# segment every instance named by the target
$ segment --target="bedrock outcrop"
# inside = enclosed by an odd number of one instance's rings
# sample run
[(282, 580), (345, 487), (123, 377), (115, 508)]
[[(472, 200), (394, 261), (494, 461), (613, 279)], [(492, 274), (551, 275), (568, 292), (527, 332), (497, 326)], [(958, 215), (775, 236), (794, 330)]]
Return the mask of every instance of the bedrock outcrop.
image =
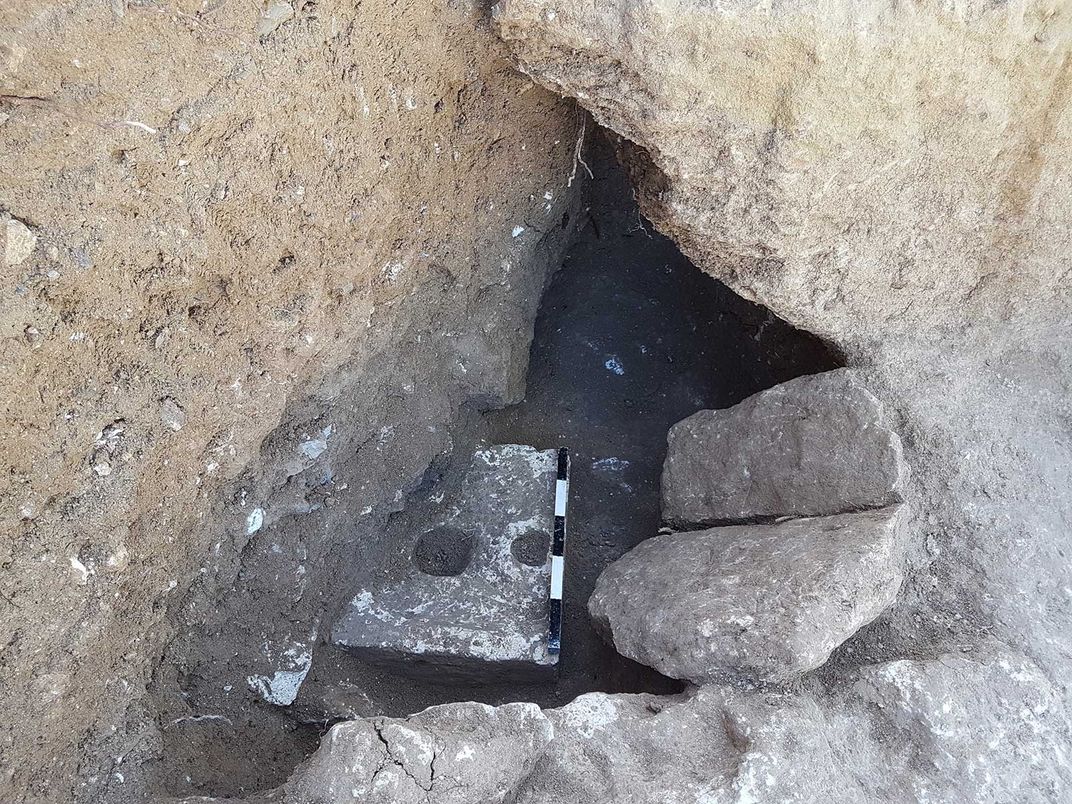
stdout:
[[(654, 802), (731, 804), (744, 801), (844, 802), (1021, 801), (1036, 804), (1064, 800), (1072, 787), (1072, 775), (1061, 757), (1070, 732), (1058, 688), (1025, 657), (987, 648), (973, 654), (943, 654), (927, 659), (894, 661), (861, 666), (833, 690), (814, 683), (792, 693), (711, 684), (678, 696), (588, 693), (560, 708), (541, 711), (530, 705), (509, 705), (496, 709), (468, 703), (435, 707), (404, 720), (366, 719), (335, 725), (316, 754), (287, 783), (258, 801), (292, 804), (335, 804), (355, 794), (367, 801), (459, 802), (514, 801), (523, 804), (647, 804)], [(963, 696), (962, 689), (984, 690), (981, 696)], [(387, 789), (399, 797), (383, 798)]]
[(589, 613), (621, 654), (653, 667), (668, 676), (698, 683), (721, 679), (783, 682), (822, 665), (833, 651), (860, 628), (875, 619), (895, 598), (901, 582), (901, 510), (897, 506), (880, 510), (823, 517), (795, 519), (776, 524), (723, 527), (659, 536), (645, 541), (604, 570), (589, 601)]
[(1072, 151), (1072, 82), (1068, 67), (1072, 27), (1065, 7), (1038, 0), (1009, 5), (977, 1), (904, 5), (883, 0), (813, 0), (769, 5), (737, 0), (714, 4), (693, 0), (585, 0), (565, 5), (552, 0), (501, 0), (494, 9), (498, 30), (514, 51), (521, 69), (548, 88), (577, 99), (604, 125), (628, 139), (642, 210), (699, 265), (803, 328), (829, 337), (843, 346), (903, 333), (955, 328), (960, 320), (999, 319), (1026, 313), (1041, 299), (1061, 293), (1070, 240), (1069, 156)]
[(891, 428), (882, 405), (860, 382), (853, 369), (841, 369), (791, 380), (755, 395), (727, 410), (702, 410), (671, 427), (662, 477), (662, 518), (670, 526), (684, 531), (717, 524), (768, 520), (788, 516), (816, 516), (885, 507), (901, 501), (907, 471), (900, 438)]
[[(699, 2), (504, 0), (495, 7), (496, 23), (522, 69), (540, 84), (579, 101), (598, 121), (619, 134), (644, 213), (703, 268), (783, 318), (833, 341), (896, 422), (912, 474), (903, 491), (914, 518), (905, 583), (895, 606), (841, 650), (821, 673), (832, 684), (844, 684), (859, 662), (969, 650), (992, 637), (1024, 660), (1015, 666), (988, 659), (947, 689), (949, 706), (985, 715), (1005, 734), (1020, 728), (1021, 714), (1002, 704), (1001, 690), (1023, 673), (1050, 680), (1053, 707), (1066, 716), (1072, 675), (1072, 566), (1067, 560), (1072, 522), (1072, 297), (1072, 17), (1061, 4), (921, 3), (822, 1), (773, 4)], [(982, 799), (1061, 800), (1052, 778), (1067, 778), (1071, 744), (1063, 728), (1052, 733), (1054, 748), (1039, 762), (1027, 751), (1006, 758), (984, 751), (971, 781), (1001, 787), (1004, 773), (1021, 785), (1014, 796), (992, 786)], [(921, 756), (969, 757), (951, 732), (935, 727)], [(894, 757), (908, 758), (914, 750), (904, 729), (874, 735)], [(847, 709), (846, 722), (866, 727), (862, 712)]]
[[(1060, 692), (1028, 661), (1014, 655), (992, 654), (971, 658), (947, 655), (920, 661), (904, 660), (864, 667), (832, 693), (814, 687), (795, 694), (744, 691), (712, 684), (675, 699), (644, 695), (585, 695), (561, 709), (547, 711), (556, 735), (519, 790), (517, 801), (534, 804), (674, 801), (685, 803), (759, 801), (839, 802), (1013, 801), (1043, 802), (1061, 800), (1072, 784), (1068, 767), (1062, 763), (1062, 748), (1068, 738), (1068, 723), (1061, 712)], [(988, 691), (975, 699), (959, 694), (964, 687)]]

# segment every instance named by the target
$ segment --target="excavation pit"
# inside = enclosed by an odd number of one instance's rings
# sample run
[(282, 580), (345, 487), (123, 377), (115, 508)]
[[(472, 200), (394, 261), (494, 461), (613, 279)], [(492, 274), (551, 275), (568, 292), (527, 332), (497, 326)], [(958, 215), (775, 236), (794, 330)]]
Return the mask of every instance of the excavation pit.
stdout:
[[(335, 553), (339, 570), (325, 617), (337, 626), (321, 629), (308, 672), (293, 705), (284, 708), (236, 703), (224, 691), (233, 681), (230, 644), (206, 657), (196, 690), (197, 713), (221, 713), (240, 725), (215, 739), (215, 750), (190, 744), (176, 727), (166, 730), (171, 789), (182, 792), (233, 792), (277, 785), (314, 744), (315, 733), (343, 718), (408, 715), (438, 704), (472, 700), (495, 705), (519, 700), (557, 708), (588, 692), (671, 694), (682, 691), (682, 683), (621, 656), (595, 631), (587, 604), (602, 570), (656, 532), (661, 524), (659, 490), (669, 428), (700, 410), (730, 407), (756, 392), (798, 376), (834, 369), (841, 361), (818, 339), (793, 329), (764, 308), (744, 300), (700, 270), (641, 217), (610, 143), (601, 137), (584, 156), (593, 171), (588, 209), (564, 263), (541, 292), (523, 402), (505, 409), (487, 412), (482, 402), (462, 408), (449, 451), (438, 456), (421, 476), (394, 477), (391, 465), (383, 463), (386, 517), (375, 533), (355, 531), (350, 543)], [(527, 454), (548, 456), (538, 527), (509, 526), (530, 518), (474, 503), (487, 493), (464, 491), (470, 461), (480, 444), (528, 444)], [(554, 478), (552, 454), (561, 445), (570, 447), (572, 470), (561, 654), (557, 658), (530, 650), (547, 635)], [(532, 579), (530, 617), (486, 616), (473, 601), (497, 599), (477, 577), (489, 550), (485, 538), (495, 529), (498, 566)], [(216, 769), (203, 757), (241, 753), (243, 777)], [(365, 591), (382, 612), (382, 620), (354, 614)], [(489, 659), (489, 647), (510, 637), (527, 647)], [(338, 510), (357, 513), (370, 501), (364, 494)], [(282, 536), (264, 527), (254, 539), (276, 544)], [(304, 539), (308, 525), (297, 519), (289, 526)], [(441, 602), (420, 609), (417, 593)], [(282, 746), (273, 760), (264, 751), (268, 744)], [(196, 721), (197, 727), (224, 721)]]
[[(746, 301), (692, 265), (670, 240), (655, 232), (640, 215), (610, 139), (600, 135), (586, 159), (594, 171), (588, 213), (563, 264), (544, 291), (535, 325), (524, 402), (486, 415), (479, 437), (491, 443), (531, 444), (542, 451), (569, 445), (572, 471), (561, 653), (553, 674), (533, 678), (485, 666), (458, 678), (454, 657), (350, 646), (348, 655), (315, 664), (310, 675), (326, 684), (362, 690), (335, 711), (404, 715), (435, 704), (472, 699), (493, 704), (527, 700), (546, 707), (560, 706), (590, 691), (676, 693), (683, 685), (619, 655), (593, 628), (586, 606), (602, 569), (657, 532), (661, 524), (659, 490), (669, 428), (699, 410), (729, 407), (759, 391), (798, 376), (836, 368), (841, 362), (820, 340), (791, 327), (760, 306)], [(384, 568), (371, 566), (361, 572), (360, 584), (370, 586), (400, 563), (409, 577), (414, 540), (435, 526), (450, 523), (423, 512), (439, 485), (422, 482), (384, 535)], [(522, 532), (501, 547), (520, 571), (534, 561), (546, 572), (550, 523), (532, 533)], [(442, 587), (456, 579), (426, 577)]]

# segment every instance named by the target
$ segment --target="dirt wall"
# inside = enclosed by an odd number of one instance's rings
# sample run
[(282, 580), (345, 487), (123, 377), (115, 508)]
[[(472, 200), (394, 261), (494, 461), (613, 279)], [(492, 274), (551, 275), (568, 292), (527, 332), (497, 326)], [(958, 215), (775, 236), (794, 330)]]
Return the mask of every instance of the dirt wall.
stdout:
[[(0, 799), (43, 801), (137, 798), (136, 787), (154, 781), (135, 769), (161, 754), (177, 710), (158, 717), (145, 691), (166, 646), (187, 664), (157, 673), (156, 688), (188, 696), (199, 663), (214, 661), (227, 627), (248, 637), (231, 651), (232, 692), (266, 700), (256, 678), (272, 678), (297, 634), (310, 638), (344, 545), (358, 544), (389, 515), (394, 495), (450, 447), (459, 410), (518, 399), (539, 290), (572, 221), (570, 178), (579, 119), (573, 107), (517, 76), (487, 28), (483, 9), (467, 3), (271, 2), (266, 8), (231, 2), (25, 2), (0, 8), (0, 207), (5, 255), (0, 306), (4, 476), (0, 486), (0, 700), (13, 728), (0, 737)], [(255, 610), (266, 631), (247, 628), (239, 613)]]

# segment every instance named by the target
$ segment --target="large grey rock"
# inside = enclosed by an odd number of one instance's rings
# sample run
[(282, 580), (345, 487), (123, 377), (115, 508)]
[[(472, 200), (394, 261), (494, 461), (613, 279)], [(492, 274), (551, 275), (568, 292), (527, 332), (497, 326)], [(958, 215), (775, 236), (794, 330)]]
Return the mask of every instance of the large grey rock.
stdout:
[(553, 534), (557, 452), (510, 444), (483, 448), (474, 454), (458, 494), (444, 498), (415, 540), (411, 562), (380, 586), (359, 591), (332, 630), (332, 642), (360, 656), (407, 671), (420, 671), (480, 678), (503, 669), (540, 671), (555, 667), (559, 654), (548, 652), (548, 597), (550, 577), (549, 547)]
[(297, 770), (283, 788), (281, 799), (292, 804), (349, 804), (355, 801), (370, 804), (461, 804), (501, 802), (525, 776), (553, 734), (551, 723), (535, 704), (517, 703), (496, 707), (470, 702), (433, 707), (404, 719), (360, 719), (337, 724), (325, 735), (317, 752)]
[(946, 655), (923, 661), (904, 660), (864, 667), (854, 682), (828, 693), (818, 688), (797, 693), (744, 691), (736, 687), (708, 685), (678, 697), (589, 694), (547, 714), (554, 726), (554, 739), (518, 790), (518, 804), (602, 804), (609, 802), (672, 802), (676, 804), (759, 802), (914, 804), (921, 802), (1054, 802), (1067, 800), (1072, 790), (1072, 768), (1062, 749), (1070, 727), (1061, 712), (1060, 691), (1032, 664), (1020, 656), (1000, 653), (973, 659)]
[(740, 804), (744, 802), (799, 802), (803, 804), (917, 804), (921, 802), (1062, 802), (1072, 794), (1072, 765), (1063, 749), (1069, 737), (1070, 723), (1062, 712), (1062, 692), (1027, 658), (990, 645), (977, 653), (864, 665), (839, 685), (809, 684), (794, 692), (711, 684), (674, 696), (591, 693), (542, 713), (532, 704), (511, 704), (497, 708), (467, 702), (435, 707), (405, 719), (362, 719), (336, 725), (323, 740), (320, 749), (281, 787), (247, 801), (325, 804), (347, 801), (437, 804), (510, 801), (516, 804)]
[(905, 5), (884, 0), (802, 0), (791, 3), (690, 0), (502, 0), (496, 7), (497, 26), (524, 71), (546, 87), (577, 99), (601, 123), (639, 146), (628, 148), (643, 212), (699, 265), (792, 322), (846, 344), (949, 327), (965, 315), (1014, 314), (1061, 290), (1072, 247), (1072, 196), (1067, 189), (1072, 173), (1072, 97), (1067, 90), (1067, 63), (1072, 47), (1067, 20), (1038, 0), (1017, 8), (982, 0)]
[(697, 696), (661, 697), (648, 694), (612, 695), (598, 692), (582, 695), (563, 707), (545, 712), (554, 727), (554, 740), (540, 758), (531, 774), (518, 787), (518, 804), (600, 804), (636, 802), (692, 802), (725, 800), (713, 797), (720, 788), (731, 789), (738, 754), (719, 711)]
[(762, 681), (782, 681), (822, 665), (834, 649), (893, 602), (901, 581), (899, 530), (902, 509), (896, 506), (880, 510), (764, 525), (724, 527), (648, 539), (608, 567), (601, 575), (589, 603), (589, 612), (620, 653), (674, 678), (700, 683), (737, 676)]
[(814, 516), (888, 506), (901, 500), (907, 470), (899, 437), (888, 425), (882, 404), (861, 384), (855, 371), (843, 369), (797, 378), (757, 394), (726, 410), (703, 410), (671, 427), (662, 479), (663, 520), (682, 529), (787, 516)]
[(859, 802), (868, 800), (852, 775), (860, 766), (846, 767), (830, 743), (824, 709), (814, 698), (773, 693), (748, 693), (712, 684), (673, 698), (644, 695), (608, 695), (597, 693), (582, 696), (563, 708), (547, 712), (555, 727), (555, 738), (519, 791), (518, 804), (586, 804), (668, 802), (675, 804), (735, 804), (739, 802), (791, 801), (796, 802)]

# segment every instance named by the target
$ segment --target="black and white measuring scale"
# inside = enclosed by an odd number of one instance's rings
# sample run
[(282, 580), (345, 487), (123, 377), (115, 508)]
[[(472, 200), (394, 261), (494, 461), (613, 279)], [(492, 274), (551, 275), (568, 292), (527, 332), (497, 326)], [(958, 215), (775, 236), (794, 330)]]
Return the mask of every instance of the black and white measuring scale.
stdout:
[(564, 553), (566, 537), (566, 520), (569, 491), (569, 478), (570, 462), (568, 448), (559, 448), (555, 493), (554, 527), (551, 554), (551, 569), (549, 595), (549, 616), (548, 653), (555, 655), (560, 654), (561, 644), (563, 605)]

